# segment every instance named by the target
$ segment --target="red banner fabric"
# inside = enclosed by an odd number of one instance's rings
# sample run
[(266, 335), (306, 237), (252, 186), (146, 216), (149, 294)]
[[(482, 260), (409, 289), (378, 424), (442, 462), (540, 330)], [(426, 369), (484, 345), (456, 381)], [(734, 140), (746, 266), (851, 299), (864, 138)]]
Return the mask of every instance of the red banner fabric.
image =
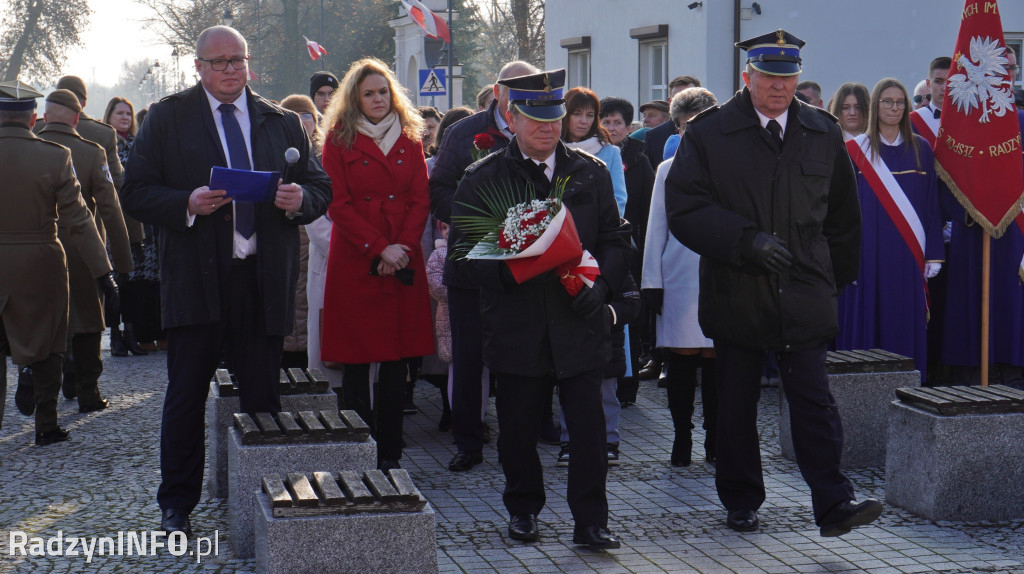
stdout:
[(994, 237), (998, 238), (1020, 212), (1024, 191), (1024, 168), (1021, 161), (1021, 135), (1009, 76), (1006, 67), (1008, 63), (997, 1), (966, 0), (943, 102), (940, 129), (934, 146), (937, 171), (972, 218)]

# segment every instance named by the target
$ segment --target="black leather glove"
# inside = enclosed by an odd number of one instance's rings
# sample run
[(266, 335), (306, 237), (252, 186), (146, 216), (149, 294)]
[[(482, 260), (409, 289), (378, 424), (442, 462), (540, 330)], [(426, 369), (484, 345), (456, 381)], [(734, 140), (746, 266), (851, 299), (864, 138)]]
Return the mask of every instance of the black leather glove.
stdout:
[(583, 317), (588, 317), (597, 312), (610, 301), (610, 292), (603, 278), (599, 276), (595, 280), (593, 286), (589, 287), (585, 285), (575, 297), (572, 301), (572, 308), (574, 312)]
[(792, 266), (793, 256), (785, 246), (785, 242), (774, 235), (764, 232), (757, 232), (754, 236), (750, 246), (748, 256), (749, 260), (768, 271), (772, 273), (781, 273), (788, 269)]
[(658, 288), (650, 288), (646, 289), (642, 289), (641, 294), (644, 302), (649, 310), (658, 314), (661, 314), (663, 306), (664, 289)]
[(105, 306), (109, 314), (114, 310), (119, 311), (119, 288), (113, 276), (113, 272), (109, 272), (100, 276), (97, 280), (98, 287), (103, 294), (105, 299)]

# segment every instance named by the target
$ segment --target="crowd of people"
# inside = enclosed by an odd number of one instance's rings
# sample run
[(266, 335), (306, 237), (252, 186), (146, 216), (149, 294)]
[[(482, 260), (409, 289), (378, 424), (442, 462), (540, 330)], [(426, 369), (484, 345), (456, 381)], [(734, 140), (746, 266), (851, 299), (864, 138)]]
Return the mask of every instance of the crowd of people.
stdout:
[[(545, 497), (538, 440), (562, 445), (555, 464), (567, 467), (574, 543), (601, 550), (620, 546), (607, 524), (606, 470), (619, 463), (619, 412), (636, 401), (639, 379), (657, 376), (665, 388), (675, 433), (669, 462), (676, 467), (692, 464), (695, 394), (700, 387), (705, 460), (716, 465), (716, 485), (731, 529), (752, 532), (765, 497), (756, 424), (757, 402), (769, 369), (776, 369), (792, 411), (794, 446), (822, 536), (839, 536), (880, 516), (882, 503), (857, 498), (840, 465), (843, 432), (823, 367), (827, 350), (880, 348), (913, 358), (923, 384), (978, 384), (980, 368), (980, 232), (937, 175), (933, 153), (951, 59), (936, 58), (913, 94), (897, 79), (842, 84), (826, 103), (816, 82), (800, 81), (802, 40), (782, 30), (736, 44), (748, 53), (741, 92), (715, 95), (690, 75), (669, 83), (669, 98), (635, 107), (625, 98), (565, 85), (565, 70), (544, 71), (519, 60), (506, 64), (476, 97), (476, 109), (415, 107), (387, 65), (372, 57), (355, 62), (341, 79), (326, 71), (312, 75), (308, 92), (270, 101), (248, 88), (246, 40), (229, 26), (204, 30), (196, 42), (197, 85), (137, 112), (126, 98), (111, 98), (101, 122), (86, 117), (83, 80), (66, 75), (45, 99), (44, 121), (35, 120), (37, 91), (19, 82), (0, 83), (0, 174), (19, 183), (0, 205), (0, 348), (20, 367), (15, 402), (21, 413), (36, 416), (36, 445), (69, 440), (56, 421), (59, 389), (85, 413), (109, 407), (99, 390), (101, 333), (110, 328), (110, 355), (120, 358), (166, 350), (168, 386), (162, 416), (159, 501), (163, 530), (191, 533), (190, 514), (200, 500), (205, 449), (204, 412), (209, 380), (220, 365), (235, 373), (246, 412), (279, 412), (279, 368), (319, 368), (338, 394), (339, 407), (355, 410), (373, 429), (380, 470), (401, 468), (404, 413), (415, 412), (411, 388), (421, 378), (438, 386), (445, 406), (438, 430), (454, 434), (451, 472), (472, 471), (491, 435), (483, 417), (494, 393), (510, 539), (534, 542)], [(508, 182), (523, 202), (558, 195), (601, 274), (570, 296), (553, 270), (519, 282), (504, 262), (458, 257), (470, 237), (465, 218), (484, 210), (494, 182)], [(1021, 282), (1024, 230), (1011, 230), (992, 244), (992, 297), (1008, 310), (992, 315), (992, 380), (1024, 387), (1024, 287)], [(250, 202), (209, 184), (214, 167), (284, 174)], [(917, 243), (907, 241), (881, 199), (877, 181), (905, 196), (906, 214), (921, 230)], [(1010, 51), (1009, 77), (1018, 73)]]

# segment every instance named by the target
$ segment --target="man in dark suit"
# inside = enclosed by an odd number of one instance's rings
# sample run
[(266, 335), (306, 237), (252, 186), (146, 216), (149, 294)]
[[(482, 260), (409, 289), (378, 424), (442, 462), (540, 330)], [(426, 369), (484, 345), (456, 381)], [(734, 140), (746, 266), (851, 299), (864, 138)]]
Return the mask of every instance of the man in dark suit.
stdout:
[[(663, 156), (666, 142), (669, 137), (678, 132), (675, 125), (669, 117), (666, 121), (648, 130), (644, 139), (644, 147), (643, 151), (647, 156), (652, 168), (656, 170), (663, 160)], [(678, 76), (669, 82), (669, 103), (676, 94), (690, 87), (701, 87), (700, 81), (692, 76)]]
[[(162, 481), (158, 493), (164, 531), (191, 533), (189, 514), (200, 499), (204, 460), (204, 410), (209, 383), (223, 352), (239, 383), (241, 410), (248, 412), (280, 412), (277, 386), (284, 335), (291, 333), (294, 311), (294, 293), (298, 269), (298, 225), (309, 223), (324, 214), (330, 201), (330, 182), (313, 157), (298, 116), (269, 102), (246, 88), (248, 54), (245, 39), (233, 28), (218, 26), (203, 31), (197, 40), (195, 66), (202, 83), (152, 105), (132, 150), (122, 196), (127, 214), (159, 228), (162, 322), (167, 334), (169, 383), (163, 410), (161, 446)], [(301, 153), (293, 171), (293, 183), (279, 183), (272, 202), (233, 201), (226, 190), (208, 188), (212, 166), (269, 171), (285, 168), (284, 151), (292, 146)]]
[(756, 416), (766, 350), (777, 352), (783, 388), (793, 414), (791, 419), (797, 463), (811, 491), (814, 518), (822, 536), (841, 536), (878, 518), (883, 504), (871, 498), (855, 503), (853, 486), (840, 468), (844, 432), (825, 370), (826, 349), (838, 331), (836, 291), (856, 279), (859, 268), (861, 221), (855, 173), (834, 116), (793, 99), (800, 72), (802, 40), (780, 30), (736, 44), (749, 54), (743, 77), (746, 87), (723, 105), (706, 109), (689, 121), (666, 181), (666, 209), (670, 231), (682, 243), (700, 255), (699, 322), (704, 333), (715, 341), (718, 395), (716, 488), (727, 513), (727, 526), (741, 532), (759, 528), (756, 512), (765, 499)]

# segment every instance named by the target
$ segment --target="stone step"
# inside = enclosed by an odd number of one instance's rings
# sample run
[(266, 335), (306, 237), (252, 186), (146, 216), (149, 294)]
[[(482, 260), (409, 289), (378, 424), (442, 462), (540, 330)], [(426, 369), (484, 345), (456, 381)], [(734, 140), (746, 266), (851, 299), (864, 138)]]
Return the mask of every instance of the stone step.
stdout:
[(896, 390), (897, 398), (903, 402), (942, 415), (1016, 413), (1024, 412), (1024, 392), (1002, 385), (991, 386), (967, 386), (921, 387), (900, 388)]
[[(303, 369), (292, 368), (281, 370), (279, 377), (279, 395), (317, 394), (330, 392), (329, 381), (319, 368)], [(217, 369), (213, 381), (217, 396), (221, 397), (238, 396), (238, 384), (235, 376), (226, 369)]]

